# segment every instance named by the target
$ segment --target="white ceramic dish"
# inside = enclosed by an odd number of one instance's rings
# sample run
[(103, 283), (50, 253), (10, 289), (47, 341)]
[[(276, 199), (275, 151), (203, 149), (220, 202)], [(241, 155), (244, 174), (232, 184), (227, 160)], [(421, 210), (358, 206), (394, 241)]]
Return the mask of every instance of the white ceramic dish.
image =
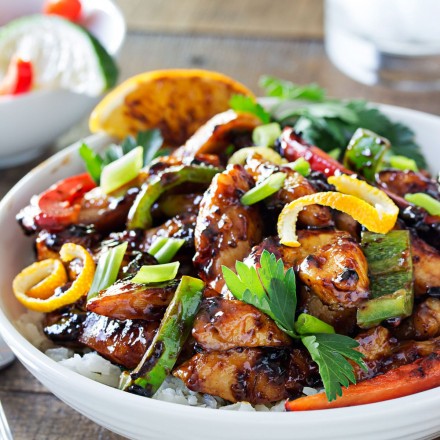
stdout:
[[(6, 341), (21, 361), (31, 373), (59, 398), (78, 411), (98, 423), (115, 432), (133, 439), (175, 440), (208, 438), (212, 440), (238, 439), (243, 440), (316, 439), (337, 440), (423, 439), (434, 438), (440, 434), (440, 388), (390, 401), (350, 408), (296, 413), (235, 412), (183, 406), (144, 398), (119, 391), (85, 378), (57, 364), (32, 346), (16, 329), (14, 322), (23, 311), (11, 292), (11, 282), (17, 272), (32, 260), (31, 240), (23, 236), (15, 221), (15, 215), (20, 208), (27, 204), (31, 196), (59, 179), (83, 171), (77, 152), (78, 143), (54, 156), (33, 170), (18, 183), (0, 203), (0, 230), (5, 232), (0, 239), (0, 260), (2, 264), (0, 275), (0, 331)], [(436, 147), (440, 134), (440, 117), (391, 106), (381, 107), (392, 118), (410, 125), (414, 130), (433, 168), (438, 169), (440, 164), (440, 152)], [(103, 135), (96, 135), (87, 139), (88, 143), (98, 150), (107, 144), (108, 138)]]
[[(64, 90), (34, 92), (12, 97), (0, 97), (0, 168), (4, 168), (29, 161), (38, 156), (42, 150), (68, 129), (89, 113), (100, 98), (83, 95)], [(116, 55), (122, 46), (125, 36), (125, 21), (118, 7), (110, 0), (83, 0), (83, 14), (85, 18), (83, 24), (96, 36), (111, 55)], [(41, 12), (43, 0), (0, 0), (0, 26), (17, 17)]]

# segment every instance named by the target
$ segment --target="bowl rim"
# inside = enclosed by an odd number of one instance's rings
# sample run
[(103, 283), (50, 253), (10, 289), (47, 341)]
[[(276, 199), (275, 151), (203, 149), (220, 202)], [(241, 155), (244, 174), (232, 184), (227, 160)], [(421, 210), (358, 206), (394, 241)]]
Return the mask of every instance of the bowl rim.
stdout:
[[(290, 413), (287, 417), (284, 412), (220, 411), (224, 415), (219, 415), (218, 409), (195, 407), (152, 399), (142, 399), (142, 408), (151, 413), (161, 413), (171, 409), (176, 417), (187, 420), (189, 416), (202, 414), (205, 421), (215, 423), (221, 417), (225, 422), (256, 423), (270, 424), (271, 426), (300, 427), (316, 423), (319, 416), (319, 425), (332, 422), (332, 424), (348, 420), (360, 422), (374, 419), (375, 416), (402, 417), (402, 405), (407, 408), (420, 406), (433, 408), (440, 403), (440, 387), (396, 399), (364, 405), (326, 410), (316, 410), (297, 413)], [(49, 374), (61, 382), (70, 382), (74, 377), (76, 390), (84, 395), (99, 395), (104, 400), (112, 401), (130, 408), (138, 408), (141, 397), (127, 393), (123, 393), (119, 390), (100, 383), (72, 371), (54, 361), (34, 346), (20, 333), (6, 316), (4, 311), (0, 307), (0, 333), (17, 356), (25, 358), (34, 368)], [(75, 152), (82, 141), (79, 141), (52, 156), (27, 173), (4, 197), (0, 202), (0, 211), (4, 210), (12, 198), (42, 169), (61, 164), (63, 159)], [(415, 120), (414, 126), (422, 119), (440, 125), (440, 117), (435, 115), (402, 107), (382, 104), (373, 104), (386, 112), (409, 116)], [(111, 141), (110, 137), (103, 133), (98, 133), (83, 139), (91, 143)], [(270, 104), (271, 100), (261, 100)]]

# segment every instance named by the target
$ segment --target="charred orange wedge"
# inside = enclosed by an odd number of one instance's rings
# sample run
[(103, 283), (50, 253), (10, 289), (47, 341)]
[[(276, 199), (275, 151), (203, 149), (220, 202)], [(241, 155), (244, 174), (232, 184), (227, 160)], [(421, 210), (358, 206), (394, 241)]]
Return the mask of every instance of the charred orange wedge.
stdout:
[(127, 80), (117, 87), (102, 100), (93, 111), (89, 120), (89, 128), (93, 133), (103, 131), (120, 139), (130, 134), (134, 135), (139, 131), (155, 128), (160, 128), (166, 144), (170, 146), (180, 146), (202, 125), (215, 115), (228, 109), (231, 95), (238, 94), (254, 97), (251, 91), (240, 83), (227, 76), (213, 71), (190, 69), (174, 69), (153, 71), (140, 74)]
[(314, 204), (324, 205), (348, 214), (369, 230), (373, 232), (385, 234), (393, 228), (397, 220), (399, 210), (392, 200), (382, 191), (352, 176), (342, 175), (329, 177), (328, 182), (336, 187), (338, 192), (325, 192), (308, 195), (298, 198), (284, 207), (279, 217), (277, 226), (281, 243), (287, 246), (294, 247), (300, 246), (296, 232), (296, 222), (300, 211), (305, 207)]

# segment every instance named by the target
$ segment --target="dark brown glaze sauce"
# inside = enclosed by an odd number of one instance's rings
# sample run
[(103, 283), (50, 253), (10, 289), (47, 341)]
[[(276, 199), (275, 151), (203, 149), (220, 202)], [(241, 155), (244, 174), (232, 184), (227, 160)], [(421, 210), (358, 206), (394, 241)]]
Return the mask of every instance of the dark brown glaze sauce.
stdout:
[(237, 300), (230, 300), (218, 298), (204, 300), (193, 325), (192, 335), (197, 342), (199, 346), (208, 351), (221, 351), (236, 347), (264, 347), (287, 346), (291, 344), (290, 338), (278, 328), (276, 324), (267, 316), (254, 307), (250, 305)]
[(129, 280), (120, 280), (108, 288), (98, 293), (98, 295), (87, 302), (87, 310), (94, 313), (112, 318), (121, 320), (130, 319), (141, 319), (151, 321), (160, 320), (163, 316), (166, 307), (170, 302), (178, 285), (178, 281), (174, 281), (170, 283), (154, 286), (149, 286), (133, 283)]
[(241, 196), (254, 186), (253, 178), (240, 165), (228, 166), (226, 171), (215, 176), (210, 186), (204, 195), (197, 218), (195, 233), (195, 246), (196, 252), (193, 260), (200, 277), (214, 289), (220, 292), (224, 285), (221, 268), (222, 264), (233, 269), (236, 261), (240, 261), (248, 254), (253, 246), (262, 240), (262, 222), (258, 206), (244, 206), (240, 201)]
[(88, 347), (96, 351), (104, 357), (114, 363), (129, 369), (135, 368), (141, 360), (146, 350), (151, 343), (159, 325), (159, 322), (137, 321), (128, 320), (122, 321), (112, 319), (93, 313), (88, 313), (86, 320), (84, 322), (82, 332), (79, 341)]

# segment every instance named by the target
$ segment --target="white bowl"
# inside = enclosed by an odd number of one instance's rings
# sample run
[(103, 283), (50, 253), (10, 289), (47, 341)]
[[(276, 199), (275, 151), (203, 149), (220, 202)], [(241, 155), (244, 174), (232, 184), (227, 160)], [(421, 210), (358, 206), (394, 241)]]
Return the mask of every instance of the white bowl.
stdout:
[[(6, 96), (0, 97), (0, 168), (4, 168), (29, 161), (38, 156), (44, 148), (90, 112), (100, 98), (83, 95), (64, 90), (38, 91), (10, 97)], [(83, 23), (91, 33), (95, 35), (111, 55), (115, 56), (119, 51), (123, 43), (126, 31), (124, 18), (118, 7), (110, 0), (82, 0), (85, 19)], [(0, 0), (0, 26), (17, 17), (41, 12), (43, 0)]]
[[(324, 438), (328, 440), (412, 439), (433, 438), (440, 434), (440, 388), (385, 402), (349, 408), (295, 413), (237, 412), (191, 407), (153, 400), (122, 392), (85, 378), (57, 364), (34, 347), (20, 334), (13, 323), (24, 310), (15, 299), (11, 291), (12, 280), (18, 271), (32, 260), (31, 240), (23, 236), (15, 221), (15, 213), (28, 203), (31, 196), (59, 179), (83, 171), (77, 152), (78, 143), (52, 157), (29, 173), (8, 193), (0, 204), (0, 230), (7, 231), (0, 240), (0, 259), (2, 266), (0, 273), (0, 332), (17, 356), (30, 372), (60, 399), (95, 422), (115, 432), (133, 439), (193, 439), (208, 438), (212, 440), (239, 439), (243, 440), (294, 439), (315, 440)], [(410, 125), (414, 130), (431, 164), (436, 169), (440, 163), (440, 151), (435, 148), (436, 140), (440, 139), (440, 118), (419, 112), (388, 106), (381, 107), (392, 118)], [(99, 150), (110, 141), (105, 135), (96, 135), (87, 139), (88, 144)]]

